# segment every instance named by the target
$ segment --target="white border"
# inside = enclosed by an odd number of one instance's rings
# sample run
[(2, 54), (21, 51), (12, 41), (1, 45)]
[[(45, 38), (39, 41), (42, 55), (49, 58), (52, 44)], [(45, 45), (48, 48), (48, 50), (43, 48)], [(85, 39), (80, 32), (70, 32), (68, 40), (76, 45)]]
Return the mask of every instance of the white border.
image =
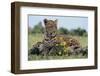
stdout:
[[(21, 70), (30, 69), (35, 69), (50, 68), (64, 67), (68, 67), (83, 66), (94, 65), (94, 11), (79, 10), (62, 9), (49, 8), (33, 7), (21, 7), (20, 10), (20, 18), (21, 16), (20, 25), (20, 32), (21, 30), (20, 35), (20, 68)], [(28, 28), (27, 30), (28, 24), (27, 26), (28, 22), (28, 17), (27, 19), (28, 15), (27, 17), (28, 14), (33, 14), (48, 15), (53, 15), (68, 16), (81, 16), (88, 17), (88, 46), (89, 44), (88, 49), (88, 58), (86, 59), (74, 59), (70, 60), (72, 59), (56, 60), (47, 60), (41, 61), (43, 60), (39, 61), (28, 61), (28, 44), (27, 46), (28, 38)]]

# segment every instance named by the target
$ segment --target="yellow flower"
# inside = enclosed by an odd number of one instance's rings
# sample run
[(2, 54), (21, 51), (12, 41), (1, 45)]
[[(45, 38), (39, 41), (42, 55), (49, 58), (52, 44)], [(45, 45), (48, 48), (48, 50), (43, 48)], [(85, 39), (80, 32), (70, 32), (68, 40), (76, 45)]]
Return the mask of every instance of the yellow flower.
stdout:
[(58, 46), (58, 44), (55, 45)]
[(59, 52), (59, 55), (61, 55), (61, 52)]
[(61, 42), (60, 45), (62, 46), (66, 46), (66, 42), (64, 41), (65, 42)]
[(64, 47), (66, 44), (65, 40), (63, 43)]
[(64, 52), (67, 52), (66, 48), (65, 50), (64, 48)]
[(61, 42), (63, 39), (63, 37), (60, 37)]
[(64, 52), (67, 52), (67, 48), (65, 46), (64, 48)]
[(62, 46), (64, 46), (62, 41), (60, 44)]

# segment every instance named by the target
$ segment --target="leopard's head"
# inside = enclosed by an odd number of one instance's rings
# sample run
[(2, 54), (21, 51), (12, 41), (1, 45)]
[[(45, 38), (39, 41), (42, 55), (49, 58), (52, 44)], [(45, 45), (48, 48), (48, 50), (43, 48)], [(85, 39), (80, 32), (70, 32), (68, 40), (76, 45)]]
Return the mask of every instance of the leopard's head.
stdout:
[(57, 18), (56, 20), (52, 20), (44, 19), (45, 28), (47, 37), (52, 37), (56, 36), (57, 32)]

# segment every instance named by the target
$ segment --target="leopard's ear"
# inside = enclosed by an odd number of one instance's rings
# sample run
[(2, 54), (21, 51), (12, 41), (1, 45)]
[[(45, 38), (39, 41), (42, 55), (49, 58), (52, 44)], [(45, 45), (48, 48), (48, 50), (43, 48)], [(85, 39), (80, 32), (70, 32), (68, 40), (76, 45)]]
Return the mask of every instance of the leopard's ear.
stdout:
[(55, 22), (56, 23), (59, 21), (56, 19)]
[(44, 24), (46, 24), (48, 20), (46, 19), (44, 19)]
[(57, 24), (58, 20), (56, 18), (55, 22), (55, 26), (57, 30)]

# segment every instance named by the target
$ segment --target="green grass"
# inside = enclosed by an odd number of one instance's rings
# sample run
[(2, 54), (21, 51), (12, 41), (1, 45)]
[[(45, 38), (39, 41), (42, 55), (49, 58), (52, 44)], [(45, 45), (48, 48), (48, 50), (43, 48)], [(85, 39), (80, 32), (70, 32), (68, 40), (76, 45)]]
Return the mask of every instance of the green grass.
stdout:
[(28, 49), (32, 48), (32, 46), (38, 42), (41, 42), (43, 39), (43, 34), (29, 34), (28, 37)]
[(75, 38), (79, 41), (82, 46), (82, 47), (86, 47), (88, 44), (88, 37), (84, 36), (72, 36)]
[(81, 58), (87, 58), (87, 56), (80, 56), (82, 55), (73, 56), (75, 55), (71, 56), (64, 56), (66, 55), (60, 56), (45, 56), (37, 55), (39, 56), (35, 55), (29, 55), (28, 59), (29, 61), (34, 60), (50, 60), (54, 59), (52, 60), (59, 59), (81, 59), (79, 58), (83, 59)]
[[(28, 60), (46, 60), (59, 59), (74, 59), (78, 58), (76, 59), (83, 58), (87, 58), (87, 56), (83, 56), (79, 55), (75, 56), (43, 56), (31, 55), (31, 53), (28, 57)], [(32, 46), (38, 42), (41, 42), (43, 39), (43, 34), (29, 34), (28, 39), (28, 49), (32, 48)], [(79, 41), (83, 48), (84, 47), (88, 45), (88, 38), (84, 36), (73, 36), (73, 38), (75, 38)]]

